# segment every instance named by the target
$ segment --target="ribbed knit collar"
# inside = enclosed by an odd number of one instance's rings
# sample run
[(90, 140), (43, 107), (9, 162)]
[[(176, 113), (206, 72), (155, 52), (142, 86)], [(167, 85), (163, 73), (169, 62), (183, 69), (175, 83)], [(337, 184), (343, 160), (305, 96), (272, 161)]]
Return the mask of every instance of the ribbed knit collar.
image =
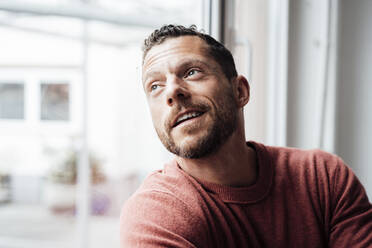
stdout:
[(176, 168), (176, 169), (190, 180), (204, 188), (207, 191), (212, 194), (214, 194), (223, 201), (228, 203), (243, 204), (255, 203), (265, 198), (268, 194), (270, 190), (273, 181), (274, 171), (273, 165), (269, 154), (264, 145), (253, 141), (250, 141), (246, 144), (256, 150), (257, 158), (257, 162), (258, 174), (256, 182), (252, 185), (247, 187), (234, 187), (221, 185), (217, 184), (194, 179), (180, 168), (175, 160), (170, 164), (173, 164), (172, 169)]

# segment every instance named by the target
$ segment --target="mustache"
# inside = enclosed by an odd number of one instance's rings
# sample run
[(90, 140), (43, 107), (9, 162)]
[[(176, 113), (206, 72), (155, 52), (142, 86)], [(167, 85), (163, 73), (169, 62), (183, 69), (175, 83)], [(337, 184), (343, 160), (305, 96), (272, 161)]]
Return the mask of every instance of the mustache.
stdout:
[(210, 110), (211, 108), (209, 105), (203, 102), (194, 102), (196, 103), (188, 102), (180, 102), (178, 105), (173, 108), (172, 109), (167, 118), (165, 124), (166, 125), (166, 129), (169, 130), (172, 128), (172, 124), (174, 120), (179, 113), (188, 109), (193, 109), (197, 111), (204, 112), (206, 112)]

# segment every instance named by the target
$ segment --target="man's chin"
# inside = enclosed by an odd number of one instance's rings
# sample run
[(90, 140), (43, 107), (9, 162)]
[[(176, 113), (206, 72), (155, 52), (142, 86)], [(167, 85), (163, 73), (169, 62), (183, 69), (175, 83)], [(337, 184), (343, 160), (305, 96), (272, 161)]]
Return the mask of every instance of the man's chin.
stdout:
[(168, 147), (168, 150), (176, 155), (180, 157), (191, 159), (196, 159), (205, 157), (209, 155), (214, 152), (216, 148), (216, 144), (215, 144), (207, 139), (202, 139), (190, 140), (191, 139), (180, 142), (171, 147)]

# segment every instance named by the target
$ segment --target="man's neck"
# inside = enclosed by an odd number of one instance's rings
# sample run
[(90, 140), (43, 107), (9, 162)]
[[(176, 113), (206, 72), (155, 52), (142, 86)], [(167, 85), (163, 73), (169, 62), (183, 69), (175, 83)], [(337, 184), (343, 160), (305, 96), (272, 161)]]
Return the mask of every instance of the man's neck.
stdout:
[(240, 135), (233, 133), (231, 137), (220, 147), (218, 151), (206, 157), (195, 159), (189, 159), (176, 156), (176, 160), (181, 168), (183, 170), (194, 178), (204, 181), (228, 186), (239, 187), (252, 185), (256, 181), (257, 173), (256, 153), (254, 149), (246, 145), (245, 139), (239, 139)]

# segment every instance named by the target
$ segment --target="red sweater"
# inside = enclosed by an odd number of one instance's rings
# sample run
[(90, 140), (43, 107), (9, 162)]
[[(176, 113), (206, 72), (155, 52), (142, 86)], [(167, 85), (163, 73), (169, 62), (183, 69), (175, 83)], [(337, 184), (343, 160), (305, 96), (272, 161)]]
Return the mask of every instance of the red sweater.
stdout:
[(249, 187), (236, 188), (198, 181), (182, 171), (175, 161), (165, 165), (165, 168), (150, 175), (134, 195), (125, 203), (121, 217), (121, 247), (211, 247), (215, 248), (256, 247), (365, 247), (372, 247), (372, 209), (363, 187), (350, 169), (336, 156), (317, 150), (306, 151), (290, 148), (271, 147), (252, 142), (247, 143), (257, 151), (259, 174), (256, 183)]

